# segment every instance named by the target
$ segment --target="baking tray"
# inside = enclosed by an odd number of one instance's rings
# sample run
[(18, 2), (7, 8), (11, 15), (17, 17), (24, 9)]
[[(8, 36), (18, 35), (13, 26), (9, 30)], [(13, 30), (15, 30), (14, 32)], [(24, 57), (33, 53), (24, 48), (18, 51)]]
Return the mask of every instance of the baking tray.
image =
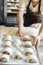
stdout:
[[(10, 61), (5, 63), (1, 62), (0, 61), (0, 65), (39, 65), (39, 63), (26, 63), (25, 61), (21, 60), (16, 60), (10, 59)], [(2, 41), (3, 36), (1, 34), (0, 37), (0, 50), (1, 52), (3, 42)], [(12, 41), (15, 41), (13, 40), (21, 37), (16, 36), (12, 36)], [(12, 46), (11, 49), (12, 47), (12, 51), (18, 50), (18, 49)], [(36, 51), (34, 46), (33, 47), (36, 55)], [(19, 49), (20, 49), (20, 48), (19, 47)]]

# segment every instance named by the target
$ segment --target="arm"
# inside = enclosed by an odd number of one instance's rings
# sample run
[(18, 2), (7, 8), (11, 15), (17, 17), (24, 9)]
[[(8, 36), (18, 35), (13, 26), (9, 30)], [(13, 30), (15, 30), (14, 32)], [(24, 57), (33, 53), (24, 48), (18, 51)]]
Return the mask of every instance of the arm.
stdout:
[(19, 10), (17, 14), (17, 19), (18, 27), (18, 31), (19, 33), (16, 34), (21, 34), (23, 30), (23, 22), (24, 24), (23, 16), (25, 9), (25, 4), (24, 0), (20, 0), (20, 5)]
[(41, 32), (42, 34), (43, 28), (43, 19), (41, 25), (37, 38), (35, 40), (35, 45), (38, 46), (39, 46), (40, 42)]
[(19, 10), (17, 16), (17, 22), (20, 29), (21, 29), (22, 26), (23, 28), (24, 19), (23, 21), (23, 16), (25, 9), (25, 0), (20, 0), (20, 5)]
[(23, 24), (24, 22), (23, 17), (24, 11), (20, 10), (19, 9), (17, 16), (17, 22), (20, 30), (21, 28), (22, 26), (23, 28)]
[[(43, 17), (42, 20), (41, 26), (39, 31), (38, 36), (40, 35), (43, 29)], [(40, 8), (42, 16), (43, 16), (43, 0), (41, 0), (41, 7)]]
[(41, 25), (38, 35), (39, 36), (40, 36), (43, 30), (43, 19)]
[(21, 36), (23, 32), (23, 24), (24, 22), (23, 17), (24, 11), (20, 10), (19, 10), (17, 15), (17, 19), (18, 27), (18, 31), (15, 33), (20, 36)]

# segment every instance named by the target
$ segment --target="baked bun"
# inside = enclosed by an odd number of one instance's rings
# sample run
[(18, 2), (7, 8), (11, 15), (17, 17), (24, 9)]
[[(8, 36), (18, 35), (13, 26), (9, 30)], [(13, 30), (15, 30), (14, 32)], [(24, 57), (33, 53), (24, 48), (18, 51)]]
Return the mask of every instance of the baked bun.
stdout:
[(1, 54), (0, 57), (0, 62), (8, 62), (10, 58), (9, 55), (3, 54)]
[(5, 47), (4, 49), (3, 47), (2, 53), (4, 54), (11, 55), (11, 48), (9, 47)]
[(21, 45), (24, 47), (28, 48), (32, 47), (32, 45), (31, 41), (26, 41)]
[(21, 45), (21, 41), (19, 39), (15, 39), (13, 43), (13, 46), (20, 46)]
[(3, 43), (3, 47), (11, 47), (11, 42), (10, 41), (6, 41)]
[(32, 54), (30, 55), (34, 54), (34, 52), (32, 48), (24, 48), (23, 54), (27, 56), (28, 54)]

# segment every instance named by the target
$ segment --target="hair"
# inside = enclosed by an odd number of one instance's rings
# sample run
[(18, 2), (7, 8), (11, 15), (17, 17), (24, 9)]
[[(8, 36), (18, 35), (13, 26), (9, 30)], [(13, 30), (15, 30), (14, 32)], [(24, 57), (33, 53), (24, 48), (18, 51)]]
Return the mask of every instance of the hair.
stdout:
[[(39, 0), (38, 12), (42, 12), (40, 10), (41, 4), (41, 0)], [(26, 7), (27, 9), (27, 11), (30, 5), (32, 0), (30, 0), (28, 6)]]
[(31, 0), (30, 0), (28, 6), (26, 7), (28, 11), (28, 8), (31, 2)]
[(39, 0), (38, 12), (42, 12), (40, 10), (41, 4), (41, 0)]

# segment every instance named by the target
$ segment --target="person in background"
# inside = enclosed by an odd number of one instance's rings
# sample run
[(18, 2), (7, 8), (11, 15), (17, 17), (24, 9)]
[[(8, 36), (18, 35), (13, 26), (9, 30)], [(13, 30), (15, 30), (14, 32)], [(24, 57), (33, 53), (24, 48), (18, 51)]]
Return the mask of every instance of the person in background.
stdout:
[[(27, 0), (29, 1), (25, 0), (20, 0), (20, 5), (19, 10), (17, 15), (17, 19), (19, 30), (18, 28), (17, 34), (21, 36), (22, 36), (23, 32), (23, 28), (26, 27), (31, 26), (29, 25), (35, 24), (36, 26), (36, 23), (42, 23), (41, 28), (40, 26), (40, 30), (38, 36), (38, 37), (35, 38), (36, 44), (37, 47), (39, 43), (38, 44), (40, 36), (40, 35), (43, 29), (43, 21), (41, 15), (42, 17), (41, 10), (42, 5), (41, 4), (42, 0)], [(26, 13), (24, 13), (25, 11), (26, 9)]]

